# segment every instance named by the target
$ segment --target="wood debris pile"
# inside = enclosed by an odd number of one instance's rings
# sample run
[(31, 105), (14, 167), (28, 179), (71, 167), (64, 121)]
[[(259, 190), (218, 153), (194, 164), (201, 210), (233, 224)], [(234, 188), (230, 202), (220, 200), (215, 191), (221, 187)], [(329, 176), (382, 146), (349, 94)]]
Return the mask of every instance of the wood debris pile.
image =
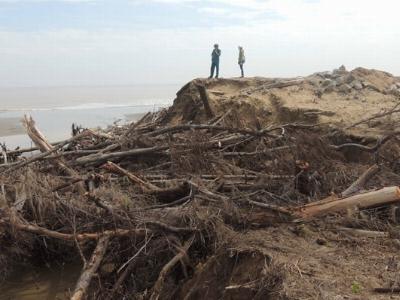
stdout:
[[(398, 159), (398, 131), (374, 141), (355, 140), (323, 126), (294, 123), (270, 125), (264, 128), (236, 126), (226, 121), (230, 111), (220, 114), (214, 113), (207, 99), (207, 93), (200, 85), (201, 104), (206, 116), (201, 123), (165, 124), (168, 110), (146, 115), (139, 121), (126, 126), (116, 126), (103, 131), (81, 130), (68, 140), (51, 145), (28, 116), (24, 121), (25, 128), (37, 148), (3, 151), (1, 155), (0, 178), (1, 189), (0, 196), (0, 260), (4, 278), (15, 263), (22, 259), (30, 263), (82, 261), (82, 272), (75, 286), (68, 295), (72, 299), (172, 299), (202, 299), (206, 291), (209, 299), (227, 299), (236, 295), (237, 299), (285, 299), (284, 270), (265, 253), (240, 242), (233, 242), (235, 235), (255, 228), (312, 222), (333, 216), (332, 230), (364, 230), (366, 234), (386, 234), (388, 223), (397, 223), (395, 204), (400, 201), (400, 191), (396, 184), (400, 177)], [(352, 224), (353, 228), (342, 222), (348, 211), (366, 221)]]

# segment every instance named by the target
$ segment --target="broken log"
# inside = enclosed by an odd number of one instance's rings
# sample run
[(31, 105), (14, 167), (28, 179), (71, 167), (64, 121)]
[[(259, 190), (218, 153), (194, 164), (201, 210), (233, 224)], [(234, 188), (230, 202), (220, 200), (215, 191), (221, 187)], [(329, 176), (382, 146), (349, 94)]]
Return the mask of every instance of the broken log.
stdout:
[(310, 204), (295, 208), (294, 213), (303, 218), (310, 218), (325, 215), (331, 213), (338, 212), (357, 207), (361, 209), (382, 206), (398, 202), (400, 202), (400, 188), (396, 186), (388, 187), (378, 190), (360, 194), (345, 198), (339, 199), (331, 199), (334, 197), (330, 197)]
[(195, 84), (199, 92), (201, 101), (203, 102), (203, 104), (206, 114), (208, 118), (213, 118), (215, 115), (211, 108), (209, 101), (209, 97), (206, 89), (204, 85), (202, 84), (196, 83), (198, 84)]
[(352, 185), (343, 192), (342, 193), (342, 197), (347, 197), (358, 192), (363, 189), (368, 181), (375, 175), (380, 171), (380, 167), (377, 165), (373, 165), (373, 166), (366, 170)]
[(81, 157), (75, 160), (71, 165), (77, 166), (88, 165), (93, 165), (105, 163), (107, 161), (112, 161), (120, 159), (142, 155), (151, 154), (160, 152), (169, 148), (168, 146), (154, 146), (156, 147), (145, 148), (141, 148), (118, 152), (108, 153), (102, 154), (104, 153)]
[(70, 300), (79, 300), (84, 299), (86, 293), (90, 285), (91, 280), (97, 271), (105, 254), (110, 240), (110, 236), (106, 235), (102, 235), (99, 239), (96, 247), (93, 252), (89, 263), (85, 266), (77, 283), (73, 294)]

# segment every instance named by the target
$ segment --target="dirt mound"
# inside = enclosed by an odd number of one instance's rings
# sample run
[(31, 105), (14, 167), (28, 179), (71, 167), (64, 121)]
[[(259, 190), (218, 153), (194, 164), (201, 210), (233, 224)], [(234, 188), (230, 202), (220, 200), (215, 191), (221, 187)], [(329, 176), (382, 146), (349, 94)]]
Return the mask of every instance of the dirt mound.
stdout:
[(193, 276), (183, 287), (180, 296), (181, 299), (247, 299), (279, 299), (281, 290), (282, 292), (285, 273), (282, 266), (272, 264), (270, 257), (254, 249), (230, 250), (222, 249), (217, 253), (208, 259), (206, 263), (198, 268)]
[[(358, 68), (349, 72), (343, 67), (330, 72), (320, 72), (306, 77), (282, 79), (251, 78), (208, 80), (197, 79), (187, 84), (177, 93), (177, 97), (165, 117), (164, 124), (201, 123), (210, 118), (204, 109), (204, 102), (200, 96), (198, 85), (204, 86), (207, 91), (207, 99), (215, 115), (223, 115), (226, 124), (251, 128), (259, 128), (271, 125), (294, 122), (309, 124), (318, 124), (322, 123), (354, 135), (375, 137), (380, 136), (393, 129), (398, 119), (397, 112), (375, 121), (374, 117), (396, 108), (399, 102), (400, 90), (400, 80), (392, 75), (381, 71)], [(367, 120), (355, 129), (353, 124), (362, 120)]]

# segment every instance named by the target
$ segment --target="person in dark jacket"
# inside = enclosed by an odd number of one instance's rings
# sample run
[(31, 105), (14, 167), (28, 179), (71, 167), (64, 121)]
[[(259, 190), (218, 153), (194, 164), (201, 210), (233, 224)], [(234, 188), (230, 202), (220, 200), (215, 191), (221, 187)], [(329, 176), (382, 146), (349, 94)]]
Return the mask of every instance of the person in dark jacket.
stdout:
[(215, 70), (216, 71), (216, 75), (215, 78), (218, 78), (219, 76), (219, 64), (221, 53), (221, 51), (218, 44), (215, 44), (211, 55), (212, 59), (211, 69), (209, 78), (213, 78), (214, 74)]
[(239, 54), (238, 63), (240, 67), (241, 71), (241, 75), (242, 79), (244, 77), (244, 73), (243, 66), (245, 62), (245, 58), (244, 51), (243, 47), (239, 46), (238, 48), (239, 50)]

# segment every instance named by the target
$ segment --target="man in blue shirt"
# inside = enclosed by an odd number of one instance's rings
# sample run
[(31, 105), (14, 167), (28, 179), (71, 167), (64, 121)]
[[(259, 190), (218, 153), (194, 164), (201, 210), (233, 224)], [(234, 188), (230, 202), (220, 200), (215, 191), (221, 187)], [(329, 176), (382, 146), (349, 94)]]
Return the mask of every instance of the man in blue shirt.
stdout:
[(216, 71), (216, 77), (214, 78), (218, 78), (219, 74), (219, 60), (221, 53), (221, 51), (218, 44), (215, 44), (211, 56), (212, 56), (212, 60), (210, 76), (209, 78), (213, 78), (214, 74), (215, 69)]

